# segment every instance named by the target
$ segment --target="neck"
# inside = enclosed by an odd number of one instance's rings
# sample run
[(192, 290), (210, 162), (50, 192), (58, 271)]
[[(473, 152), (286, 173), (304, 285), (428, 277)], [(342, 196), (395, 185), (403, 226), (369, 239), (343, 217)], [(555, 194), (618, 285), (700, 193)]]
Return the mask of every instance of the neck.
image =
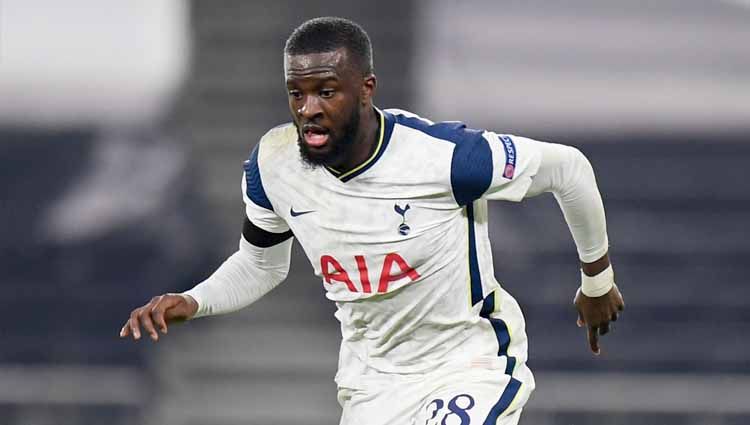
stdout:
[(361, 113), (359, 126), (356, 138), (353, 142), (354, 146), (350, 154), (340, 164), (336, 164), (335, 168), (345, 172), (354, 168), (366, 161), (372, 154), (377, 145), (379, 137), (379, 128), (380, 118), (374, 107), (371, 106)]

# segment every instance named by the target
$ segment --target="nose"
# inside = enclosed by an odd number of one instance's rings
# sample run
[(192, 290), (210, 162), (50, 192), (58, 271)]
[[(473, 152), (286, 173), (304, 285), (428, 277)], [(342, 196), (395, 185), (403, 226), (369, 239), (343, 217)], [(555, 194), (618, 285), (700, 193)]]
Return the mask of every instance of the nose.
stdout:
[(299, 115), (309, 120), (310, 120), (323, 112), (320, 107), (318, 96), (305, 96), (301, 105), (297, 111)]

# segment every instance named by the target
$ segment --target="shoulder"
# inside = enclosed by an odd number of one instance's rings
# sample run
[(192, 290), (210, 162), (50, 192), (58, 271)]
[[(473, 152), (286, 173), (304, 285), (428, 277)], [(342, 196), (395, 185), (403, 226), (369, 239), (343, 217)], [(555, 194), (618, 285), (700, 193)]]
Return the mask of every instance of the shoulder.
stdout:
[(414, 130), (429, 138), (450, 143), (457, 146), (461, 145), (478, 143), (483, 138), (484, 130), (468, 128), (463, 122), (457, 121), (452, 121), (434, 122), (411, 112), (399, 109), (387, 109), (385, 111), (393, 116), (396, 125)]
[(448, 161), (445, 165), (450, 171), (450, 185), (457, 204), (464, 205), (479, 197), (489, 186), (492, 179), (493, 169), (493, 156), (490, 141), (497, 137), (493, 133), (480, 129), (474, 129), (459, 121), (451, 121), (435, 122), (406, 111), (395, 109), (386, 110), (393, 115), (397, 126), (405, 127), (421, 134), (423, 139), (429, 139), (450, 149)]
[(263, 135), (253, 151), (258, 155), (260, 161), (265, 161), (268, 159), (284, 153), (291, 148), (296, 150), (297, 131), (295, 125), (290, 122), (275, 127), (269, 130)]
[(248, 158), (244, 161), (244, 166), (246, 173), (258, 173), (260, 169), (270, 168), (274, 168), (283, 165), (280, 163), (296, 157), (294, 155), (290, 155), (290, 151), (296, 151), (297, 130), (293, 123), (285, 123), (271, 129), (265, 133), (251, 151)]
[[(243, 163), (245, 178), (244, 184), (247, 197), (259, 206), (272, 210), (271, 204), (266, 191), (269, 173), (282, 167), (284, 162), (296, 158), (295, 154), (290, 154), (290, 150), (296, 150), (297, 131), (293, 123), (286, 123), (270, 129), (260, 140), (251, 151), (249, 156)], [(264, 186), (264, 177), (266, 177), (266, 183)]]

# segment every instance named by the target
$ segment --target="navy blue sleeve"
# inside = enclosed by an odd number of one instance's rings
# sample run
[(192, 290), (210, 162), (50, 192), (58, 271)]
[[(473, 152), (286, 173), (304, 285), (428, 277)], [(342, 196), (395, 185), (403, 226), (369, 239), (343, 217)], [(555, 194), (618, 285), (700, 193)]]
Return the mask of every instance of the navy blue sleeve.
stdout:
[(492, 152), (486, 139), (482, 136), (483, 132), (476, 130), (464, 130), (461, 138), (456, 141), (451, 164), (451, 184), (456, 202), (463, 207), (480, 198), (487, 190), (492, 182), (493, 168), (493, 161)]
[(259, 147), (257, 144), (251, 154), (248, 160), (244, 162), (244, 166), (246, 183), (246, 195), (253, 203), (268, 210), (273, 211), (273, 207), (264, 190), (262, 181), (258, 165), (258, 151)]

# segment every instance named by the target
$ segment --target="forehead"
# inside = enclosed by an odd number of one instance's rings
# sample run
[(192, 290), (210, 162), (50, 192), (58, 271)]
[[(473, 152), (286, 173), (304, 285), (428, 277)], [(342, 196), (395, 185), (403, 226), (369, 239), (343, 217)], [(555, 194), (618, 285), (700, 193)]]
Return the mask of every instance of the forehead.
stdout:
[(284, 59), (284, 68), (286, 80), (321, 77), (321, 78), (334, 77), (343, 78), (349, 74), (352, 69), (346, 49), (340, 48), (333, 51), (327, 52), (291, 55), (285, 54)]

